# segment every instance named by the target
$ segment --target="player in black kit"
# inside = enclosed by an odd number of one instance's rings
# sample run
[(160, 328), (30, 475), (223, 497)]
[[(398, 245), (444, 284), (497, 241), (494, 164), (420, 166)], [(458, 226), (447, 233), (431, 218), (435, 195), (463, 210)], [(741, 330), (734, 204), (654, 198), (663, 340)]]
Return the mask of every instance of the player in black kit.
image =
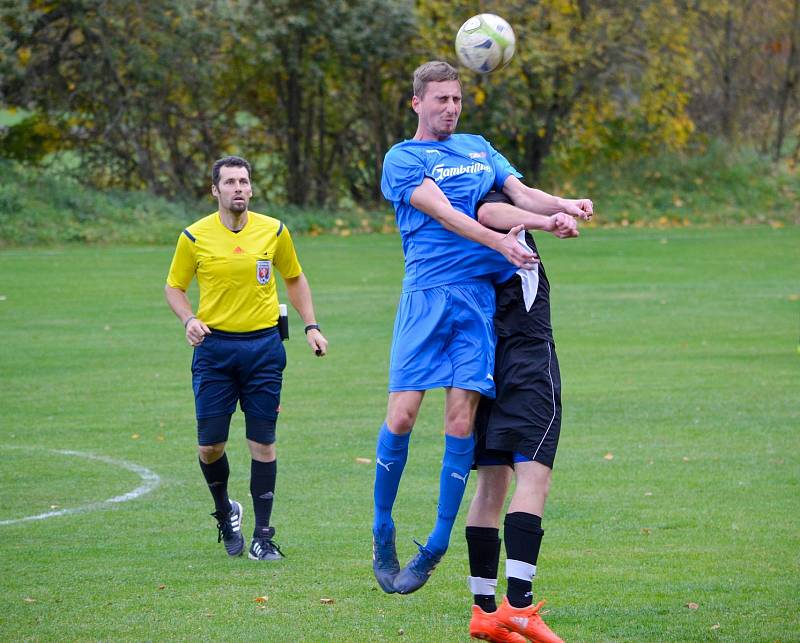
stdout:
[[(474, 597), (470, 633), (473, 638), (523, 643), (527, 639), (555, 643), (561, 640), (544, 623), (538, 613), (542, 602), (533, 607), (532, 584), (543, 533), (541, 523), (559, 437), (561, 420), (560, 375), (551, 326), (549, 282), (541, 261), (533, 270), (519, 270), (510, 280), (496, 286), (496, 311), (494, 321), (497, 337), (495, 370), (496, 400), (482, 398), (475, 421), (475, 464), (478, 470), (478, 484), (467, 518), (466, 536), (470, 562), (469, 586)], [(526, 228), (548, 231), (561, 238), (578, 236), (575, 219), (562, 213), (550, 216), (537, 215), (515, 208), (503, 193), (490, 192), (478, 205), (479, 221), (492, 227), (503, 228), (507, 222), (526, 223)], [(499, 520), (513, 474), (516, 478), (516, 486), (504, 520), (506, 559), (507, 593), (499, 608), (494, 600), (500, 551)], [(538, 255), (533, 236), (525, 231), (524, 242)], [(591, 201), (586, 210), (591, 213)]]

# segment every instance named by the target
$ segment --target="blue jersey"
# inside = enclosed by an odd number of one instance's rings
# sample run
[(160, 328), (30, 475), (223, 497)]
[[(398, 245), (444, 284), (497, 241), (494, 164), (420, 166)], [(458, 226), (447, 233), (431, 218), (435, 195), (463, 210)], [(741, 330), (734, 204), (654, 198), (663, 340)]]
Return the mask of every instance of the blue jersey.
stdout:
[(411, 195), (427, 176), (436, 183), (456, 210), (474, 219), (477, 202), (490, 190), (500, 190), (509, 175), (522, 176), (482, 136), (469, 134), (455, 134), (443, 141), (425, 141), (407, 140), (393, 146), (385, 156), (381, 186), (384, 197), (393, 203), (402, 240), (405, 259), (404, 291), (418, 290), (450, 284), (480, 277), (494, 276), (498, 279), (509, 278), (516, 270), (500, 253), (446, 229), (432, 217), (410, 205)]

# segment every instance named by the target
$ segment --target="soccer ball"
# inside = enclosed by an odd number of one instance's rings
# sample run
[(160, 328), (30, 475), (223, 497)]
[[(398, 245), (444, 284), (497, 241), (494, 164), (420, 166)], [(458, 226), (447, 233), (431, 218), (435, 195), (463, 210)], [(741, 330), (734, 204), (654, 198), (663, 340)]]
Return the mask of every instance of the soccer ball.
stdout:
[(514, 54), (515, 46), (515, 35), (510, 25), (502, 18), (493, 14), (483, 13), (469, 18), (461, 27), (456, 35), (455, 46), (457, 56), (462, 65), (478, 73), (489, 73), (507, 64)]

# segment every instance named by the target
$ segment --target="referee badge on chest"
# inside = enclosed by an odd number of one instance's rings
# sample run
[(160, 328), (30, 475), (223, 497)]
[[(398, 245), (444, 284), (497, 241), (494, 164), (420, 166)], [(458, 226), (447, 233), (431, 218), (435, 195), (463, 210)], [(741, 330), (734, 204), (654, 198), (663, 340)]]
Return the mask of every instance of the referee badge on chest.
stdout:
[(271, 261), (267, 260), (258, 260), (256, 264), (256, 277), (259, 284), (264, 285), (269, 281), (271, 273)]

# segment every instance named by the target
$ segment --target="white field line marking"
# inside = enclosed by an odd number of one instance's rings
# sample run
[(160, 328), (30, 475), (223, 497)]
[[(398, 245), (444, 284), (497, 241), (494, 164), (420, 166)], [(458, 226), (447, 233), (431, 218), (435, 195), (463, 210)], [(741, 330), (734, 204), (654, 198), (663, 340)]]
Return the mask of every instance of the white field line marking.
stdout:
[(161, 480), (157, 474), (142, 466), (125, 461), (87, 453), (69, 450), (50, 450), (50, 452), (63, 455), (80, 457), (101, 462), (129, 470), (139, 475), (143, 482), (140, 486), (129, 492), (103, 501), (89, 503), (78, 507), (62, 509), (16, 519), (0, 520), (0, 526), (36, 520), (42, 520), (53, 517), (81, 513), (103, 509), (118, 503), (130, 501), (140, 497), (152, 491), (160, 484)]

